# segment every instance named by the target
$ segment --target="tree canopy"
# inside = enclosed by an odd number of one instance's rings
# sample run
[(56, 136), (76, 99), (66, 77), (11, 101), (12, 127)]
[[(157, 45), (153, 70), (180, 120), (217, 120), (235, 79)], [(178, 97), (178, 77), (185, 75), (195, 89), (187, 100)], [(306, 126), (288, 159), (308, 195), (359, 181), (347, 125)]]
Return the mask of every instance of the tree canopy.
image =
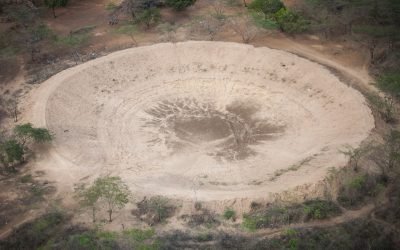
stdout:
[(183, 10), (192, 5), (197, 1), (195, 0), (166, 0), (166, 5), (175, 9), (176, 10), (180, 11)]

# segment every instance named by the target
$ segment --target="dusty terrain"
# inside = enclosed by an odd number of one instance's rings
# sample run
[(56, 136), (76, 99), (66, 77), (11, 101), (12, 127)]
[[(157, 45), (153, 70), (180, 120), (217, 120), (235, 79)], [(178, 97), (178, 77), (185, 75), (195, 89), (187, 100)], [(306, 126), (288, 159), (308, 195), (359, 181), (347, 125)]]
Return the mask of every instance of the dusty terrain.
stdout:
[(49, 154), (44, 154), (38, 158), (35, 168), (46, 171), (48, 178), (56, 181), (59, 191), (72, 192), (74, 184), (82, 180), (89, 181), (101, 175), (111, 174), (121, 176), (136, 194), (147, 195), (163, 195), (173, 198), (188, 200), (219, 201), (240, 198), (268, 198), (268, 193), (278, 193), (305, 184), (316, 183), (324, 178), (329, 168), (345, 166), (346, 158), (338, 151), (345, 145), (356, 147), (367, 137), (374, 126), (373, 117), (361, 94), (343, 83), (327, 69), (320, 65), (286, 52), (226, 42), (187, 42), (174, 44), (166, 43), (120, 51), (67, 70), (51, 78), (31, 93), (28, 103), (30, 107), (28, 120), (39, 126), (45, 126), (55, 133), (55, 140)]

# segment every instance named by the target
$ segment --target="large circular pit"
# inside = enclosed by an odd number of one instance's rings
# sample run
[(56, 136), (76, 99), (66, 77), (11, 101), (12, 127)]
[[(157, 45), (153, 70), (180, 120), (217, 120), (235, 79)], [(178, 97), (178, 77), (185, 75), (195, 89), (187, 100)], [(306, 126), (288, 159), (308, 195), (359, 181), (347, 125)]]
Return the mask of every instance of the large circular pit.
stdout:
[(358, 146), (368, 135), (374, 124), (372, 115), (361, 94), (344, 84), (327, 69), (320, 65), (286, 52), (231, 43), (213, 42), (185, 42), (174, 44), (160, 44), (121, 51), (67, 70), (51, 78), (39, 88), (34, 113), (40, 115), (35, 122), (48, 127), (55, 135), (53, 159), (58, 159), (50, 170), (60, 176), (59, 182), (75, 183), (83, 178), (109, 174), (120, 176), (134, 192), (147, 195), (164, 195), (181, 199), (220, 200), (249, 197), (261, 197), (269, 193), (280, 192), (307, 183), (314, 183), (324, 178), (329, 168), (343, 166), (347, 160), (338, 150), (345, 145)]

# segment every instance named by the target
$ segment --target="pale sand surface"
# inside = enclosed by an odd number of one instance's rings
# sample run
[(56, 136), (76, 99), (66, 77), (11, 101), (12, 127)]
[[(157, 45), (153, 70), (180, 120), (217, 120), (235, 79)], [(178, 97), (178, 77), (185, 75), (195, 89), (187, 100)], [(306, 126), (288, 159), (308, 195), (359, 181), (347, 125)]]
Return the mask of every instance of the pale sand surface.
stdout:
[(330, 167), (340, 167), (346, 165), (346, 158), (338, 151), (347, 144), (356, 147), (367, 137), (374, 126), (373, 116), (361, 94), (343, 83), (323, 66), (283, 51), (225, 42), (184, 42), (175, 44), (168, 43), (136, 48), (120, 51), (61, 72), (43, 83), (30, 96), (29, 120), (38, 126), (45, 126), (55, 134), (55, 139), (49, 153), (38, 158), (36, 165), (37, 170), (45, 170), (48, 178), (56, 182), (60, 190), (72, 190), (74, 184), (83, 179), (88, 182), (99, 176), (108, 174), (120, 176), (137, 195), (164, 195), (177, 199), (215, 201), (242, 198), (256, 199), (322, 180)]

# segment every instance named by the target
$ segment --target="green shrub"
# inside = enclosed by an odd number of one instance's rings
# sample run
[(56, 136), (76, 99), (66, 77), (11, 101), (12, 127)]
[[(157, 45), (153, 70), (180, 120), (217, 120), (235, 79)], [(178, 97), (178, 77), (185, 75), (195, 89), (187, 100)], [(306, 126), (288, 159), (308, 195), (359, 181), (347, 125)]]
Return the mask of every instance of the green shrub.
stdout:
[(45, 244), (50, 238), (54, 237), (58, 230), (66, 220), (66, 216), (58, 211), (52, 211), (37, 219), (32, 222), (27, 223), (21, 226), (14, 231), (8, 238), (3, 241), (0, 241), (0, 249), (36, 249)]
[(279, 26), (275, 19), (271, 17), (265, 17), (267, 16), (263, 13), (259, 11), (252, 11), (250, 13), (253, 19), (255, 24), (260, 27), (266, 29), (278, 29), (279, 27)]
[(303, 203), (304, 205), (304, 210), (306, 218), (305, 219), (306, 221), (311, 220), (317, 220), (324, 219), (338, 215), (341, 212), (339, 207), (333, 202), (332, 201), (318, 200), (311, 200)]
[(366, 96), (369, 102), (373, 107), (377, 109), (381, 116), (385, 121), (385, 122), (390, 123), (394, 121), (395, 119), (395, 114), (396, 108), (394, 98), (387, 96), (383, 98), (377, 95), (373, 94), (368, 94)]
[(0, 159), (1, 163), (7, 167), (11, 165), (12, 167), (15, 162), (19, 162), (23, 161), (24, 151), (23, 145), (18, 142), (17, 140), (11, 139), (0, 144)]
[(123, 232), (124, 237), (128, 240), (130, 247), (129, 249), (150, 250), (160, 249), (160, 243), (155, 239), (155, 231), (152, 229), (143, 230), (137, 229), (131, 229)]
[(249, 230), (254, 230), (262, 228), (272, 228), (293, 223), (304, 222), (311, 220), (317, 220), (329, 218), (340, 214), (342, 212), (339, 208), (335, 203), (331, 201), (321, 200), (315, 199), (317, 200), (310, 200), (300, 204), (293, 204), (285, 206), (271, 206), (264, 209), (259, 209), (258, 211), (254, 211), (244, 216), (243, 226)]
[(255, 0), (251, 2), (248, 7), (253, 10), (258, 11), (260, 11), (266, 15), (272, 15), (279, 11), (281, 9), (285, 7), (283, 3), (279, 0)]
[(157, 24), (161, 18), (160, 12), (158, 8), (149, 8), (144, 10), (139, 14), (137, 15), (136, 20), (138, 23), (143, 24), (145, 25), (146, 29), (150, 28), (153, 25)]
[(207, 242), (213, 240), (213, 235), (210, 233), (201, 233), (197, 235), (197, 241), (202, 242)]
[(26, 174), (28, 175), (25, 175), (20, 178), (20, 182), (23, 183), (29, 183), (33, 182), (33, 178), (31, 174)]
[(377, 81), (377, 86), (384, 91), (389, 93), (398, 98), (400, 97), (400, 74), (399, 72), (395, 72), (393, 73), (387, 73), (380, 76)]
[(347, 208), (355, 208), (361, 205), (365, 202), (367, 198), (375, 197), (380, 190), (381, 190), (381, 186), (377, 177), (378, 176), (374, 176), (365, 174), (366, 175), (357, 176), (350, 180), (349, 180), (340, 188), (339, 193), (337, 200), (343, 206)]
[(227, 208), (224, 212), (223, 217), (227, 220), (235, 220), (236, 214), (236, 213), (233, 209), (229, 208)]
[(109, 250), (118, 249), (117, 234), (112, 232), (103, 231), (99, 231), (89, 230), (90, 231), (85, 231), (68, 236), (67, 242), (63, 243), (62, 249), (86, 250), (87, 249), (98, 249)]
[(254, 231), (258, 229), (258, 218), (253, 216), (245, 215), (243, 219), (243, 221), (242, 226), (246, 229), (250, 231)]
[(192, 5), (197, 1), (195, 0), (166, 0), (166, 5), (175, 9), (176, 10), (180, 11), (183, 10)]
[(118, 7), (119, 6), (115, 3), (113, 2), (111, 2), (107, 4), (105, 8), (105, 9), (109, 11), (113, 11), (117, 9)]
[(302, 17), (300, 15), (285, 8), (282, 8), (274, 14), (275, 19), (281, 31), (289, 33), (298, 33), (306, 31), (308, 27), (308, 22)]
[(127, 230), (123, 231), (124, 236), (136, 242), (143, 242), (147, 240), (152, 238), (155, 234), (155, 231), (152, 229), (143, 230), (137, 229), (129, 229), (131, 230)]
[(89, 35), (87, 34), (70, 34), (70, 35), (62, 37), (57, 37), (56, 42), (58, 44), (63, 46), (72, 47), (77, 47), (81, 46), (86, 43), (89, 39)]

